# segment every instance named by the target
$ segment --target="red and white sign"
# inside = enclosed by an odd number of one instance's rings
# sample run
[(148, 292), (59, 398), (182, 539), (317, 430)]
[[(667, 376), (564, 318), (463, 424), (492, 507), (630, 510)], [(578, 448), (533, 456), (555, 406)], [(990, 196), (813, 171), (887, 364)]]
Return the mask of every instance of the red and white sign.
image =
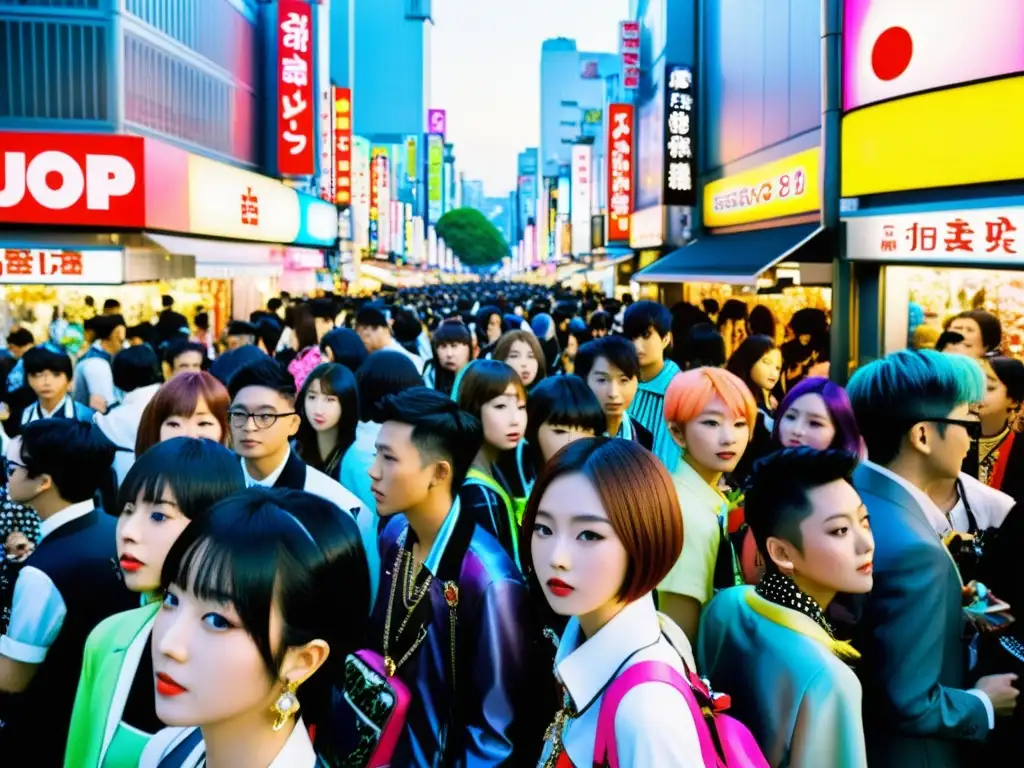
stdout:
[(377, 157), (375, 161), (379, 166), (376, 174), (378, 209), (378, 254), (385, 257), (392, 251), (391, 210), (391, 204), (392, 200), (390, 182), (391, 171), (389, 157), (386, 153)]
[(349, 88), (333, 87), (334, 118), (334, 133), (335, 193), (334, 202), (340, 206), (350, 205), (352, 201), (352, 94)]
[(0, 223), (71, 225), (126, 228), (142, 228), (145, 220), (144, 163), (144, 141), (138, 137), (107, 135), (0, 132), (0, 160), (3, 164), (0, 179)]
[(631, 104), (610, 104), (609, 109), (608, 146), (607, 154), (608, 160), (608, 243), (630, 240), (630, 216), (634, 209), (635, 194), (634, 189), (633, 156), (634, 110)]
[(572, 148), (570, 211), (571, 235), (571, 252), (577, 255), (590, 253), (590, 241), (591, 211), (593, 192), (592, 146), (588, 144), (575, 144)]
[(302, 0), (278, 0), (277, 35), (278, 64), (277, 68), (278, 120), (278, 173), (282, 176), (313, 176), (316, 170), (315, 139), (317, 105), (314, 89), (312, 22), (313, 7)]
[(0, 249), (0, 284), (34, 284), (53, 285), (57, 284), (94, 285), (118, 285), (124, 282), (124, 253), (119, 250), (89, 250), (75, 251), (20, 249)]
[(925, 262), (956, 260), (1014, 264), (1024, 263), (1024, 207), (1007, 207), (856, 217), (845, 219), (847, 235), (847, 251), (851, 260)]
[(638, 89), (640, 84), (640, 56), (641, 34), (639, 21), (621, 21), (620, 26), (620, 55), (622, 63), (622, 77), (623, 87), (627, 89)]

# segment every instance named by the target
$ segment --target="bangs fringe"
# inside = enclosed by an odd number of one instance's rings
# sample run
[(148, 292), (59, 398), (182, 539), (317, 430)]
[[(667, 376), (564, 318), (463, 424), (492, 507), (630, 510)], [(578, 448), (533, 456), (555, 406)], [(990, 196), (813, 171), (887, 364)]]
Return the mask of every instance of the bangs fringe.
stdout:
[(723, 401), (731, 416), (736, 419), (743, 419), (753, 430), (757, 414), (757, 407), (753, 396), (746, 384), (737, 376), (723, 369), (710, 367), (703, 367), (677, 374), (666, 389), (664, 404), (664, 416), (667, 422), (686, 423), (696, 418), (717, 395)]

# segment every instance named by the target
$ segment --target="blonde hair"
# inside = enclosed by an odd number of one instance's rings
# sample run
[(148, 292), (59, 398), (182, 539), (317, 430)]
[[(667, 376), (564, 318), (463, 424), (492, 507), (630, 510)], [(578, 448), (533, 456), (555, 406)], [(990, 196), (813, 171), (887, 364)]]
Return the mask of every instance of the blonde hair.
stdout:
[(731, 416), (744, 420), (753, 431), (757, 415), (757, 405), (748, 387), (740, 378), (724, 369), (712, 367), (701, 367), (675, 375), (667, 388), (664, 401), (664, 417), (667, 422), (684, 424), (696, 419), (716, 396), (723, 401)]

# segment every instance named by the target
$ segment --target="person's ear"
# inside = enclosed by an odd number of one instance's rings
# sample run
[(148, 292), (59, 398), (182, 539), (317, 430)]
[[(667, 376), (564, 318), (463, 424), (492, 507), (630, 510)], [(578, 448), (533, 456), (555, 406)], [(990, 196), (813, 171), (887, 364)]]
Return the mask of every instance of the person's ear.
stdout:
[(669, 431), (672, 438), (679, 448), (684, 449), (686, 448), (685, 432), (685, 423), (679, 422), (668, 422)]
[[(295, 436), (299, 430), (301, 423), (301, 418), (297, 415), (288, 416), (289, 421), (290, 419), (289, 434), (290, 438)], [(297, 400), (294, 407), (294, 410), (299, 410), (299, 405)]]
[(771, 536), (766, 540), (766, 548), (768, 559), (772, 561), (780, 572), (787, 577), (792, 577), (795, 570), (795, 565), (793, 556), (796, 550), (792, 543), (782, 538)]
[(662, 337), (662, 351), (666, 350), (672, 343), (672, 334), (670, 330), (666, 335)]
[(430, 483), (431, 488), (444, 485), (450, 482), (453, 475), (452, 464), (446, 460), (442, 460), (434, 463), (432, 476)]
[(326, 661), (330, 653), (330, 647), (325, 640), (315, 639), (303, 645), (288, 649), (281, 666), (280, 675), (281, 682), (294, 684), (300, 686), (310, 678)]
[(34, 479), (37, 483), (37, 494), (40, 494), (55, 487), (51, 476), (47, 474), (42, 474)]
[(933, 450), (933, 443), (928, 425), (923, 422), (920, 422), (913, 425), (906, 435), (906, 438), (911, 448), (926, 456), (931, 454)]

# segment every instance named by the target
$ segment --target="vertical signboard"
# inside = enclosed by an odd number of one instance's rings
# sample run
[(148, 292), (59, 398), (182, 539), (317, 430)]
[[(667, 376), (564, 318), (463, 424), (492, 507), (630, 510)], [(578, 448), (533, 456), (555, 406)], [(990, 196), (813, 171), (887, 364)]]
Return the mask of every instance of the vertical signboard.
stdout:
[(418, 137), (414, 135), (408, 135), (405, 141), (406, 167), (407, 180), (411, 183), (415, 183), (419, 177), (417, 166), (419, 161), (418, 142)]
[(443, 214), (444, 192), (444, 141), (442, 135), (432, 133), (427, 136), (427, 205), (428, 224), (436, 224)]
[(431, 109), (428, 111), (427, 132), (431, 134), (436, 134), (440, 136), (443, 142), (446, 135), (446, 110), (440, 109)]
[(316, 170), (315, 131), (317, 100), (314, 92), (313, 49), (311, 37), (313, 7), (302, 0), (279, 0), (277, 14), (277, 163), (279, 176), (313, 176)]
[(319, 193), (321, 198), (330, 202), (335, 200), (336, 192), (335, 166), (333, 160), (334, 136), (334, 108), (333, 91), (330, 78), (330, 0), (320, 0), (316, 8), (315, 24), (316, 44), (315, 52), (316, 72), (316, 83), (319, 112), (318, 116), (320, 157), (318, 166), (319, 180)]
[(352, 183), (353, 237), (354, 248), (365, 249), (369, 247), (369, 232), (371, 187), (370, 180), (371, 169), (370, 158), (370, 145), (368, 141), (360, 137), (352, 137)]
[(333, 87), (334, 120), (334, 185), (335, 189), (334, 202), (340, 206), (350, 205), (352, 201), (352, 111), (351, 90), (347, 88)]
[(696, 205), (694, 131), (696, 124), (694, 113), (694, 80), (691, 68), (683, 66), (669, 66), (666, 73), (665, 110), (665, 140), (664, 205), (691, 206)]
[(380, 236), (380, 210), (382, 205), (380, 195), (380, 177), (381, 167), (379, 161), (381, 151), (387, 152), (378, 148), (372, 148), (370, 153), (369, 174), (369, 237), (368, 246), (371, 254), (375, 254), (379, 250)]
[(376, 178), (377, 184), (378, 212), (378, 256), (386, 259), (391, 250), (392, 241), (391, 220), (391, 205), (392, 201), (391, 178), (391, 168), (387, 149), (375, 147), (373, 151), (376, 156), (373, 161), (377, 166)]
[(577, 144), (572, 147), (571, 206), (570, 220), (571, 224), (571, 252), (575, 255), (590, 253), (590, 242), (591, 210), (593, 190), (592, 146), (588, 144)]
[(620, 55), (622, 67), (622, 82), (625, 89), (634, 90), (639, 88), (640, 80), (640, 21), (620, 21)]
[(630, 216), (634, 209), (633, 166), (633, 154), (634, 110), (631, 104), (610, 104), (609, 110), (608, 145), (607, 153), (608, 163), (608, 243), (629, 241), (630, 234)]
[(545, 179), (547, 186), (546, 190), (547, 200), (546, 208), (547, 214), (547, 220), (546, 224), (548, 240), (547, 247), (548, 257), (555, 260), (560, 253), (558, 234), (559, 234), (559, 178), (551, 177)]

